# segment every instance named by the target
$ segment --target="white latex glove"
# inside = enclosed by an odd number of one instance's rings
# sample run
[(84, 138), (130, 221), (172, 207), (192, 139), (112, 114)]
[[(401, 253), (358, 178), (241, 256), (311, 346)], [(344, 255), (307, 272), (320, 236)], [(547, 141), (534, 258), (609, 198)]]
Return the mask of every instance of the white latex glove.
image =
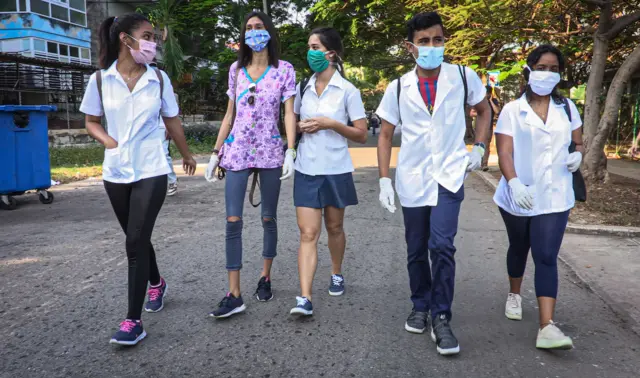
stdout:
[(395, 193), (393, 188), (391, 178), (384, 177), (379, 179), (380, 192), (379, 196), (379, 200), (382, 206), (390, 212), (394, 213), (396, 209), (395, 204)]
[(566, 164), (569, 171), (573, 173), (577, 171), (580, 167), (582, 160), (582, 153), (577, 151), (576, 152), (570, 153), (567, 159)]
[(282, 175), (280, 179), (282, 180), (286, 180), (293, 176), (294, 170), (295, 153), (296, 153), (295, 149), (291, 148), (286, 150), (282, 171)]
[(518, 206), (526, 210), (532, 210), (534, 206), (534, 197), (527, 187), (519, 180), (519, 178), (515, 177), (508, 182), (508, 184), (511, 189), (512, 195), (514, 200)]
[(483, 148), (479, 146), (473, 146), (472, 150), (469, 155), (469, 161), (466, 170), (468, 172), (474, 171), (480, 168), (481, 167), (482, 159), (484, 155), (485, 152)]
[(216, 170), (219, 164), (219, 159), (218, 155), (214, 153), (215, 154), (212, 154), (207, 167), (205, 171), (205, 178), (208, 182), (213, 183), (217, 181), (218, 181), (218, 179), (215, 173)]

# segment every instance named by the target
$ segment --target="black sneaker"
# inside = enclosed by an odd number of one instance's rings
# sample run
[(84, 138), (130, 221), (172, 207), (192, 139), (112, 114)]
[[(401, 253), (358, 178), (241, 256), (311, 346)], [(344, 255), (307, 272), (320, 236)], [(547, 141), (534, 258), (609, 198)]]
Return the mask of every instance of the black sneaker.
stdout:
[(271, 288), (271, 280), (267, 277), (261, 277), (259, 281), (258, 286), (255, 293), (257, 300), (264, 302), (271, 300), (273, 298), (273, 294)]
[(131, 346), (136, 345), (140, 341), (146, 337), (146, 333), (143, 328), (140, 320), (125, 319), (120, 325), (119, 330), (114, 334), (110, 340), (110, 344), (116, 344), (120, 345)]
[(437, 350), (440, 355), (454, 355), (459, 353), (460, 349), (458, 341), (454, 335), (448, 320), (445, 314), (439, 314), (433, 321), (433, 325), (431, 333), (431, 338), (437, 345)]
[(424, 312), (416, 311), (413, 309), (410, 314), (405, 324), (405, 330), (411, 333), (420, 334), (424, 333), (425, 329), (428, 327), (429, 323), (428, 316), (428, 312)]
[(246, 307), (241, 296), (236, 298), (232, 293), (228, 293), (222, 300), (218, 305), (219, 307), (208, 315), (215, 318), (226, 318), (238, 313), (245, 311)]

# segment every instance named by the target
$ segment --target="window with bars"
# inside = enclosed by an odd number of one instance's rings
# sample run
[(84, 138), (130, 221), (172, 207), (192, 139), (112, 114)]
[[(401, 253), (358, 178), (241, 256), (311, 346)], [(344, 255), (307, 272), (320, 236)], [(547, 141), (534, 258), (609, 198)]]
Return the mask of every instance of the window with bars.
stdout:
[(90, 53), (90, 49), (36, 38), (21, 38), (19, 39), (0, 40), (0, 52), (7, 53), (18, 53), (27, 56), (50, 60), (91, 65)]

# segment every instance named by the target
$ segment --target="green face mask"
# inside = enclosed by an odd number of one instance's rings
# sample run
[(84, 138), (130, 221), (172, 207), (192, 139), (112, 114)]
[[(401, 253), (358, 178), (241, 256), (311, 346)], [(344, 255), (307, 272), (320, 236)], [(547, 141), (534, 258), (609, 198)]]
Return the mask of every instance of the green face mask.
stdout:
[(309, 50), (307, 56), (307, 60), (310, 67), (314, 72), (321, 72), (327, 69), (329, 65), (329, 61), (325, 58), (325, 52), (318, 50)]

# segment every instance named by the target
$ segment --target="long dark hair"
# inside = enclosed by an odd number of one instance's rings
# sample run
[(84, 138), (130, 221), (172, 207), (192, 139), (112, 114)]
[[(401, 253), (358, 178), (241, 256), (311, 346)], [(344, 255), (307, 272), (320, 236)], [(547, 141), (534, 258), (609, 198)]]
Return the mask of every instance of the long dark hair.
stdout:
[(342, 58), (344, 51), (342, 42), (341, 37), (337, 30), (329, 27), (321, 27), (313, 30), (310, 35), (317, 35), (320, 41), (325, 48), (329, 51), (334, 51), (336, 54), (333, 64), (338, 66), (339, 71), (344, 77), (344, 70)]
[(253, 50), (247, 45), (245, 41), (246, 27), (249, 20), (254, 17), (258, 17), (263, 23), (266, 29), (270, 35), (270, 39), (267, 45), (269, 60), (269, 64), (277, 69), (279, 65), (280, 47), (278, 33), (270, 17), (264, 13), (259, 11), (253, 11), (246, 16), (244, 20), (241, 28), (239, 45), (240, 45), (238, 56), (238, 67), (240, 68), (248, 66), (252, 61)]
[(122, 16), (114, 17), (110, 17), (103, 21), (99, 30), (99, 65), (101, 69), (107, 69), (117, 60), (120, 48), (120, 40), (119, 35), (123, 32), (130, 35), (144, 22), (150, 22), (147, 18), (141, 14), (137, 13), (131, 13)]
[[(544, 54), (551, 53), (557, 56), (559, 67), (559, 73), (562, 74), (565, 68), (565, 61), (562, 52), (554, 46), (549, 44), (541, 45), (531, 51), (527, 58), (526, 65), (532, 69), (536, 65)], [(525, 68), (523, 71), (523, 75), (527, 83), (524, 92), (528, 101), (531, 101), (533, 92), (528, 83), (530, 74), (530, 70)], [(556, 104), (563, 104), (563, 96), (558, 92), (558, 88), (556, 85), (551, 94), (552, 98)]]

